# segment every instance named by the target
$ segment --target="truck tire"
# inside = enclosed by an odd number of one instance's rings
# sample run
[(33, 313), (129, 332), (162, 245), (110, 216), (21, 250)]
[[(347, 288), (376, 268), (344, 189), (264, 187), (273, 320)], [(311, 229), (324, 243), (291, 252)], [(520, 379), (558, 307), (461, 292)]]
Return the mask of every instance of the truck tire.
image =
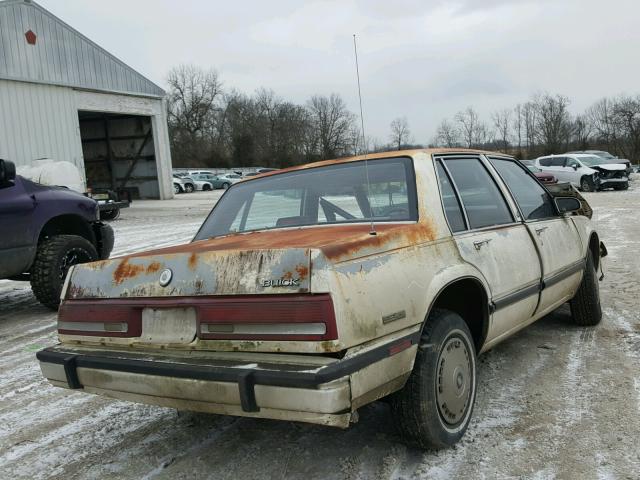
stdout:
[(391, 408), (399, 430), (406, 443), (425, 449), (439, 449), (449, 447), (459, 441), (466, 431), (472, 414), (476, 393), (476, 357), (474, 344), (468, 326), (458, 314), (447, 310), (435, 309), (429, 316), (424, 329), (412, 372), (403, 389), (391, 396)]
[(44, 305), (55, 310), (60, 302), (60, 294), (67, 272), (72, 265), (94, 261), (98, 259), (98, 255), (94, 246), (84, 238), (76, 235), (57, 235), (42, 241), (38, 247), (35, 260), (31, 270), (30, 280), (32, 289), (37, 299)]
[(602, 317), (602, 313), (599, 292), (599, 287), (596, 269), (592, 254), (588, 252), (583, 278), (577, 292), (570, 302), (570, 307), (573, 320), (577, 325), (584, 326), (593, 326), (599, 324)]

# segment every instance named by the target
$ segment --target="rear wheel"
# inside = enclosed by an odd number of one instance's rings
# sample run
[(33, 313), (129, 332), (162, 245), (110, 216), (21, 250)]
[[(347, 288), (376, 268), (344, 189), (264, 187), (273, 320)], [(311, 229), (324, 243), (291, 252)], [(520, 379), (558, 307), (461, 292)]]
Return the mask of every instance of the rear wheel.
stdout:
[(173, 184), (174, 194), (178, 194), (181, 193), (181, 187), (179, 186), (180, 185), (175, 183)]
[(391, 399), (392, 411), (401, 434), (407, 443), (423, 448), (438, 449), (453, 446), (464, 434), (470, 421), (476, 394), (476, 360), (474, 344), (468, 326), (458, 314), (447, 310), (436, 309), (430, 315), (425, 326), (412, 373), (403, 389), (393, 395)]
[(571, 313), (574, 321), (577, 325), (584, 326), (594, 326), (601, 322), (602, 314), (599, 292), (599, 287), (595, 263), (591, 252), (588, 252), (585, 269), (582, 281), (576, 294), (570, 302)]
[(580, 185), (581, 186), (581, 190), (585, 192), (591, 192), (595, 191), (595, 184), (592, 178), (585, 176), (586, 177), (582, 177)]
[(222, 189), (227, 190), (230, 186), (230, 184), (225, 182), (225, 183), (222, 184)]
[(192, 184), (188, 183), (184, 186), (186, 194), (187, 193), (192, 193), (194, 190), (194, 186)]
[(56, 310), (60, 302), (60, 294), (67, 272), (72, 265), (94, 261), (98, 259), (98, 255), (94, 246), (83, 237), (72, 235), (58, 235), (42, 241), (39, 245), (34, 263), (32, 267), (30, 279), (32, 289), (37, 299), (46, 306)]

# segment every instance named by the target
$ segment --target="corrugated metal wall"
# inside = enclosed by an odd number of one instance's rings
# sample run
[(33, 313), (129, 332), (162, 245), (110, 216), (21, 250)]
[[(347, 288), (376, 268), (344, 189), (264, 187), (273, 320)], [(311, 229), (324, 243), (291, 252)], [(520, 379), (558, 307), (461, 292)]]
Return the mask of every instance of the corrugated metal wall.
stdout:
[(72, 162), (84, 171), (81, 143), (79, 135), (79, 123), (75, 92), (68, 88), (0, 80), (0, 157), (14, 162), (18, 165), (30, 164), (32, 160), (45, 157)]
[[(37, 82), (114, 92), (139, 94), (162, 97), (165, 93), (162, 89), (38, 5), (31, 2), (11, 0), (0, 3), (0, 78)], [(37, 37), (35, 45), (28, 44), (24, 34), (29, 30), (33, 31)]]

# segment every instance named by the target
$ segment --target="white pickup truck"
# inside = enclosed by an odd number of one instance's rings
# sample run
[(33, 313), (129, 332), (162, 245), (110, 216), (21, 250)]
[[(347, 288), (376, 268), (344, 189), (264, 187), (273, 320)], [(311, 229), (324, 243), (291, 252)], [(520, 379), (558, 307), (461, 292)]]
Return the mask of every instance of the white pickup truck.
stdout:
[(579, 198), (552, 196), (520, 162), (500, 154), (468, 150), (442, 149), (392, 152), (316, 163), (261, 175), (235, 184), (222, 196), (191, 243), (73, 267), (66, 279), (58, 321), (60, 344), (37, 353), (44, 376), (54, 385), (122, 399), (195, 411), (309, 422), (346, 428), (357, 419), (358, 407), (388, 396), (400, 431), (408, 443), (427, 448), (447, 448), (462, 437), (470, 420), (476, 396), (476, 356), (567, 302), (578, 325), (596, 325), (601, 319), (597, 271), (606, 252), (588, 217), (577, 214), (582, 206)]

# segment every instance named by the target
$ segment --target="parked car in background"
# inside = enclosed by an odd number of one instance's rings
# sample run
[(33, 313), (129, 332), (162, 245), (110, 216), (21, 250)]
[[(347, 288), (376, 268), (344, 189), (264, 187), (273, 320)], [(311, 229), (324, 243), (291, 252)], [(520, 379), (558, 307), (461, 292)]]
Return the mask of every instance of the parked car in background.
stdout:
[(532, 172), (541, 183), (548, 184), (554, 184), (558, 182), (557, 178), (553, 175), (547, 172), (543, 172), (541, 169), (536, 166), (533, 160), (522, 160), (521, 162)]
[(630, 161), (626, 159), (621, 159), (605, 151), (593, 150), (587, 150), (583, 151), (579, 151), (569, 152), (571, 154), (583, 154), (594, 155), (599, 157), (603, 159), (606, 163), (613, 164), (621, 164), (625, 165), (626, 171), (626, 175), (629, 176), (633, 171), (633, 169)]
[(195, 186), (196, 190), (201, 191), (208, 191), (213, 190), (212, 178), (215, 176), (207, 174), (195, 174), (188, 177), (192, 180)]
[(194, 182), (190, 178), (185, 176), (181, 177), (174, 174), (172, 178), (173, 182), (174, 194), (185, 193), (190, 193), (195, 190), (195, 186)]
[(628, 179), (625, 166), (621, 164), (609, 164), (598, 156), (585, 154), (563, 154), (546, 156), (537, 158), (535, 163), (542, 171), (554, 175), (560, 182), (569, 182), (583, 191), (590, 192), (610, 188), (617, 190), (623, 190), (628, 188)]
[[(380, 153), (296, 167), (235, 184), (217, 203), (191, 243), (75, 267), (70, 271), (57, 321), (60, 344), (37, 352), (42, 372), (54, 385), (132, 401), (220, 414), (309, 422), (345, 428), (357, 419), (360, 407), (388, 395), (394, 422), (407, 442), (423, 448), (448, 448), (463, 437), (471, 418), (477, 390), (477, 356), (568, 301), (574, 323), (583, 326), (599, 324), (602, 315), (597, 274), (606, 251), (588, 217), (580, 215), (581, 201), (574, 196), (553, 196), (522, 164), (507, 156), (463, 149), (440, 149)], [(498, 395), (503, 386), (493, 384), (484, 397)]]
[(214, 176), (213, 180), (210, 180), (214, 188), (219, 189), (228, 189), (232, 185), (240, 181), (243, 177), (238, 174), (233, 173), (231, 174), (227, 174)]
[(60, 302), (60, 295), (67, 272), (73, 265), (109, 258), (114, 242), (114, 233), (110, 226), (99, 221), (99, 207), (96, 201), (66, 187), (46, 186), (16, 175), (15, 164), (0, 159), (0, 279), (8, 279), (30, 282), (33, 292), (40, 303), (55, 310)]
[(195, 175), (214, 175), (214, 172), (213, 172), (209, 170), (188, 170), (186, 173), (186, 175), (190, 176)]

